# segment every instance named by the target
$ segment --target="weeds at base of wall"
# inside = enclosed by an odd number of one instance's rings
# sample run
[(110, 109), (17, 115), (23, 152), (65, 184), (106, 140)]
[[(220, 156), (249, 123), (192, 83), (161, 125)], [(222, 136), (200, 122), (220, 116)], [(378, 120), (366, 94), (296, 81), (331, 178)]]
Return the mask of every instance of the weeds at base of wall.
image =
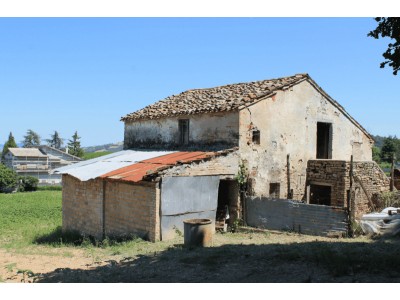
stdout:
[(54, 231), (47, 235), (37, 237), (34, 241), (37, 244), (47, 244), (55, 247), (64, 246), (78, 246), (84, 248), (89, 248), (93, 247), (100, 248), (106, 248), (119, 245), (127, 242), (138, 241), (144, 241), (135, 235), (113, 236), (108, 236), (104, 239), (101, 240), (89, 235), (84, 235), (77, 231), (63, 231), (60, 225)]
[(244, 226), (244, 222), (243, 219), (236, 219), (232, 224), (230, 227), (230, 232), (234, 233), (238, 231), (240, 227)]
[(177, 236), (182, 237), (183, 235), (182, 231), (180, 230), (175, 226), (173, 226), (173, 228), (175, 232), (177, 235)]
[(356, 221), (352, 221), (351, 225), (351, 229), (352, 235), (347, 237), (351, 237), (353, 238), (358, 237), (364, 235), (364, 233), (360, 224)]

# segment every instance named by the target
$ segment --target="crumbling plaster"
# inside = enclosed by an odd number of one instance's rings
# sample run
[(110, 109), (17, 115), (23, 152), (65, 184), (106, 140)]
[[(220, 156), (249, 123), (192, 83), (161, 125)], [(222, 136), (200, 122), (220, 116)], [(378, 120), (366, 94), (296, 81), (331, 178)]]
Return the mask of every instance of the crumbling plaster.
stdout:
[[(305, 191), (307, 160), (316, 159), (317, 127), (317, 122), (332, 123), (332, 160), (349, 160), (352, 154), (355, 160), (364, 161), (372, 161), (371, 141), (368, 136), (312, 85), (306, 80), (284, 91), (279, 91), (274, 95), (245, 108), (240, 111), (239, 147), (242, 160), (244, 160), (249, 172), (252, 194), (262, 196), (269, 196), (269, 183), (280, 183), (280, 198), (287, 198), (287, 155), (290, 154), (290, 183), (294, 193), (293, 198), (299, 200), (303, 198)], [(251, 129), (259, 129), (261, 136), (259, 145), (254, 144), (251, 139)]]
[[(144, 120), (133, 122), (129, 122), (125, 123), (124, 149), (137, 148), (160, 148), (164, 149), (195, 148), (201, 149), (206, 146), (209, 148), (229, 148), (238, 146), (239, 113), (235, 112), (209, 113), (209, 114), (174, 117), (150, 120)], [(189, 145), (183, 146), (179, 144), (179, 119), (189, 119)]]

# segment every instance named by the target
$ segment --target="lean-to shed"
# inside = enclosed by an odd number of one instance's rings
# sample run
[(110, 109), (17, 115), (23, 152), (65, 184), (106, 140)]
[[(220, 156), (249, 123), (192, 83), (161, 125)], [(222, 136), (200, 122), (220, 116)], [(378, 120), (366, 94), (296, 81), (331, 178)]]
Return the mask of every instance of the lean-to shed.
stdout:
[(177, 230), (183, 232), (183, 220), (194, 218), (210, 218), (215, 224), (218, 212), (229, 206), (233, 215), (239, 210), (237, 182), (234, 178), (237, 172), (238, 158), (235, 149), (216, 152), (204, 152), (200, 151), (192, 152), (167, 152), (126, 150), (56, 170), (57, 173), (63, 174), (63, 193), (62, 197), (63, 231), (76, 230), (83, 234), (101, 238), (108, 236), (114, 237), (134, 235), (153, 241), (166, 240), (174, 237)]

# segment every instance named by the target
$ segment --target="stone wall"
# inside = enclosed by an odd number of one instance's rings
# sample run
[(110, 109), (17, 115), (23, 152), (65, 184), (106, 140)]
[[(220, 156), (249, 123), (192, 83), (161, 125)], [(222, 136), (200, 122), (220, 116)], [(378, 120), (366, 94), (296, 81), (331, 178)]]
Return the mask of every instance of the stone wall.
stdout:
[(90, 235), (100, 239), (103, 233), (103, 181), (100, 179), (91, 180), (83, 182), (69, 175), (63, 175), (62, 204), (62, 225), (63, 231), (75, 230), (80, 232), (81, 234)]
[[(239, 127), (239, 119), (238, 112), (223, 112), (221, 113), (210, 113), (199, 115), (193, 115), (165, 118), (153, 120), (142, 120), (134, 122), (126, 122), (124, 132), (124, 149), (135, 149), (139, 148), (152, 149), (186, 149), (193, 150), (211, 149), (215, 150), (231, 148), (237, 146), (239, 137), (238, 133)], [(189, 145), (180, 145), (179, 122), (180, 119), (189, 119)]]
[[(354, 177), (353, 184), (355, 201), (352, 208), (355, 217), (358, 219), (364, 214), (372, 211), (371, 202), (379, 193), (390, 190), (390, 180), (374, 161), (362, 162), (358, 161), (353, 163), (353, 171)], [(307, 178), (306, 185), (315, 184), (323, 184), (331, 186), (331, 205), (343, 207), (347, 207), (347, 196), (350, 189), (350, 161), (324, 160), (309, 160), (307, 167)]]
[[(290, 167), (290, 187), (293, 191), (293, 198), (301, 200), (305, 193), (305, 183), (307, 164), (308, 160), (316, 159), (317, 131), (318, 122), (328, 123), (332, 125), (331, 143), (332, 147), (331, 156), (332, 160), (348, 160), (352, 154), (355, 160), (364, 161), (372, 160), (371, 144), (372, 140), (355, 124), (349, 119), (343, 111), (322, 94), (310, 82), (304, 81), (284, 91), (279, 91), (274, 95), (250, 106), (242, 109), (240, 113), (239, 146), (241, 159), (245, 161), (248, 168), (251, 180), (251, 188), (253, 195), (269, 197), (269, 183), (280, 183), (280, 198), (288, 198), (287, 154), (289, 155)], [(252, 143), (252, 130), (258, 130), (260, 134), (260, 144)]]
[(232, 178), (235, 177), (238, 172), (239, 164), (239, 155), (237, 151), (235, 152), (227, 153), (226, 155), (222, 155), (208, 160), (175, 166), (160, 173), (161, 176), (201, 176), (214, 175), (227, 176)]
[(255, 227), (276, 230), (287, 230), (307, 234), (325, 236), (330, 234), (339, 232), (345, 235), (348, 229), (347, 216), (345, 209), (337, 207), (316, 205), (307, 204), (296, 201), (283, 199), (274, 199), (259, 197), (246, 197), (246, 221), (248, 225)]

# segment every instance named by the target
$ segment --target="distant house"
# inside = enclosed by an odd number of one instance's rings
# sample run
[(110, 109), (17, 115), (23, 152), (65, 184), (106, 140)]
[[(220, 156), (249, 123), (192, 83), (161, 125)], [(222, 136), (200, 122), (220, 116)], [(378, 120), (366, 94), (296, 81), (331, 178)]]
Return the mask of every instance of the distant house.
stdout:
[(16, 171), (19, 176), (32, 176), (38, 178), (40, 185), (57, 185), (61, 184), (61, 176), (57, 174), (52, 174), (52, 171), (56, 168), (66, 166), (81, 161), (81, 158), (69, 154), (55, 148), (43, 145), (36, 148), (9, 148), (7, 153), (5, 154), (4, 163), (6, 166)]

